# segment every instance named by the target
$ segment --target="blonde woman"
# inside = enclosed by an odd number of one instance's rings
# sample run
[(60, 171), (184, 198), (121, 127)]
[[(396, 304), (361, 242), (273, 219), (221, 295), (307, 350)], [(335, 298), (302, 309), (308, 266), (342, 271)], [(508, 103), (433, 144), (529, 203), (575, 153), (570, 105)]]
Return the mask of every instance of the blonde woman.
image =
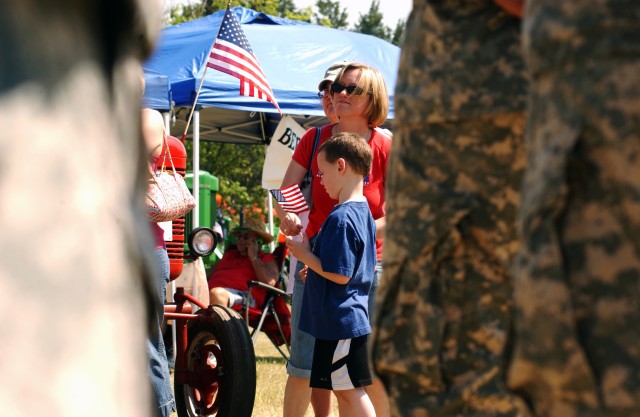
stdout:
[[(385, 183), (391, 139), (383, 130), (375, 129), (386, 121), (389, 107), (389, 100), (385, 82), (379, 71), (363, 63), (346, 63), (341, 70), (335, 72), (335, 78), (327, 77), (323, 81), (331, 82), (324, 92), (329, 94), (331, 103), (339, 121), (320, 128), (318, 148), (331, 136), (343, 132), (357, 133), (367, 141), (373, 152), (373, 163), (371, 171), (364, 179), (364, 193), (377, 227), (376, 247), (378, 264), (369, 300), (369, 317), (372, 317), (375, 292), (381, 271), (382, 247), (385, 224)], [(311, 400), (316, 417), (332, 416), (330, 392), (319, 390), (311, 394), (309, 382), (314, 342), (314, 338), (298, 329), (304, 282), (296, 273), (292, 298), (292, 319), (291, 356), (287, 366), (288, 379), (285, 390), (284, 405), (284, 417), (298, 417), (303, 416)], [(302, 138), (296, 149), (282, 182), (283, 186), (301, 182), (307, 172), (308, 162), (312, 161), (313, 182), (312, 189), (312, 205), (307, 226), (303, 232), (300, 220), (296, 214), (286, 212), (276, 204), (276, 209), (281, 222), (281, 231), (289, 237), (303, 233), (312, 245), (322, 224), (337, 202), (328, 195), (317, 176), (318, 168), (316, 157), (312, 153), (316, 130), (311, 128)], [(377, 380), (367, 390), (379, 417), (388, 416), (388, 407), (382, 384)], [(297, 271), (305, 266), (298, 262)]]

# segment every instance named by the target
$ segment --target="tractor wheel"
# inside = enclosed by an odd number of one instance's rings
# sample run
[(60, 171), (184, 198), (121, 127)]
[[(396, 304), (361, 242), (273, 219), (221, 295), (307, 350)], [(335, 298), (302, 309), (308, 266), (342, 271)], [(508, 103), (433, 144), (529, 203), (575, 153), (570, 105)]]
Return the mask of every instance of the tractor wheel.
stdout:
[(210, 314), (204, 311), (208, 316), (206, 321), (189, 323), (186, 368), (189, 384), (175, 383), (175, 394), (178, 417), (206, 417), (210, 416), (225, 417), (251, 417), (255, 398), (256, 378), (255, 355), (251, 339), (242, 318), (234, 311), (215, 304)]

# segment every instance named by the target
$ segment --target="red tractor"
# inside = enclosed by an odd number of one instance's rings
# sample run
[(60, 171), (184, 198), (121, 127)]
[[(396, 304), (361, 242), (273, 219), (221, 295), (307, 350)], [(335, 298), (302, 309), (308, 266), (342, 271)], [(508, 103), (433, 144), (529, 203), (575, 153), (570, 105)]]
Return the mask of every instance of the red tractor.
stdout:
[[(242, 319), (235, 311), (219, 305), (205, 305), (179, 287), (174, 294), (174, 302), (165, 304), (165, 320), (172, 320), (176, 331), (174, 381), (174, 390), (179, 417), (217, 416), (222, 417), (250, 417), (253, 410), (256, 382), (255, 356), (252, 342), (245, 324)], [(185, 252), (185, 219), (181, 218), (172, 222), (172, 240), (166, 243), (170, 261), (170, 277), (172, 281), (180, 275), (184, 262), (211, 255), (217, 244), (215, 235), (209, 227), (198, 227), (189, 232), (187, 238), (187, 249)], [(186, 168), (186, 151), (184, 145), (176, 138), (168, 136), (169, 147), (176, 170), (184, 177)]]

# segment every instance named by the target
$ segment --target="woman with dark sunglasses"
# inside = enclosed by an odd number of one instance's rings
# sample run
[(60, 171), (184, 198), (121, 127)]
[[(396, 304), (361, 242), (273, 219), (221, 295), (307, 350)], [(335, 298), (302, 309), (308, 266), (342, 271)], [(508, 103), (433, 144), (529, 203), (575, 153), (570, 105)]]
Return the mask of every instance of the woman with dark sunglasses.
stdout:
[[(381, 273), (382, 246), (385, 224), (385, 211), (384, 204), (387, 163), (391, 146), (391, 135), (377, 128), (386, 121), (389, 107), (389, 98), (384, 79), (379, 71), (363, 63), (345, 63), (341, 70), (331, 73), (332, 66), (319, 86), (323, 107), (329, 118), (338, 121), (320, 128), (318, 148), (331, 136), (343, 132), (354, 132), (366, 139), (373, 152), (373, 164), (371, 172), (365, 177), (364, 192), (377, 227), (376, 243), (378, 264), (373, 286), (369, 295), (369, 316), (372, 320), (376, 287)], [(303, 417), (311, 400), (316, 417), (332, 416), (330, 391), (316, 390), (311, 394), (309, 382), (314, 342), (314, 338), (298, 329), (301, 301), (304, 290), (304, 282), (296, 272), (292, 300), (292, 320), (291, 357), (287, 366), (288, 379), (285, 390), (284, 417)], [(276, 203), (276, 209), (281, 222), (281, 230), (287, 237), (301, 234), (313, 244), (322, 224), (337, 202), (329, 197), (317, 176), (313, 174), (312, 203), (308, 223), (304, 230), (297, 214), (284, 212)], [(298, 144), (283, 180), (282, 186), (300, 183), (305, 176), (310, 160), (312, 172), (318, 174), (318, 167), (313, 148), (316, 132), (315, 127), (306, 132)], [(381, 383), (376, 379), (373, 385), (367, 387), (367, 392), (373, 403), (377, 417), (389, 416), (387, 399)], [(297, 272), (305, 265), (298, 263)], [(334, 118), (328, 110), (336, 112)]]

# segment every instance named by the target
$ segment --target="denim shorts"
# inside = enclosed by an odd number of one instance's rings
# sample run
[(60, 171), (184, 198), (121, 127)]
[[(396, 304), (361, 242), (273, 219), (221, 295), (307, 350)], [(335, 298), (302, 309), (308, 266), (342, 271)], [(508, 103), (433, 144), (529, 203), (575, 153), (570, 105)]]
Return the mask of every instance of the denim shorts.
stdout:
[[(298, 329), (304, 291), (304, 283), (299, 276), (299, 272), (305, 265), (298, 260), (296, 268), (291, 304), (291, 346), (290, 357), (286, 367), (288, 375), (304, 379), (310, 379), (315, 341), (313, 336)], [(380, 261), (376, 265), (372, 288), (370, 292), (368, 305), (370, 323), (373, 323), (373, 318), (375, 298), (376, 291), (382, 271), (382, 267)], [(311, 243), (313, 246), (313, 237)]]
[(380, 278), (382, 274), (382, 261), (377, 261), (374, 274), (372, 286), (369, 294), (368, 305), (369, 321), (372, 327), (374, 322), (375, 304), (375, 300)]
[(300, 314), (302, 306), (302, 301), (304, 293), (304, 283), (299, 276), (299, 272), (305, 265), (298, 260), (294, 277), (294, 283), (291, 301), (291, 346), (290, 357), (286, 368), (289, 375), (300, 378), (306, 379), (310, 378), (315, 340), (313, 336), (299, 329)]

